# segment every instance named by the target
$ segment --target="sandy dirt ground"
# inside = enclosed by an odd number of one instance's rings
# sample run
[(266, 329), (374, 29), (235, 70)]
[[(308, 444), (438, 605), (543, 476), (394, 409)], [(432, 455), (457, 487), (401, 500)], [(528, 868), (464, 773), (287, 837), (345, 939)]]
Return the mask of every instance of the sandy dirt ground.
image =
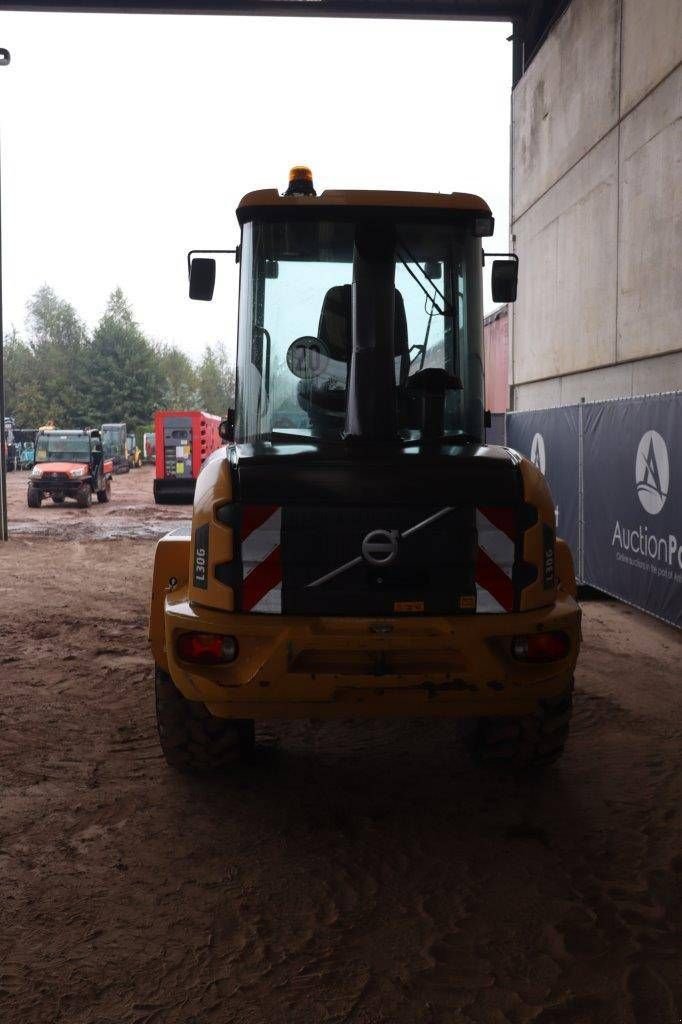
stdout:
[(256, 761), (225, 780), (207, 782), (178, 777), (163, 763), (157, 743), (145, 627), (154, 538), (185, 512), (151, 506), (151, 470), (117, 478), (111, 506), (26, 509), (24, 476), (10, 477), (12, 540), (0, 549), (0, 1019), (5, 1024), (285, 1024), (676, 1024), (682, 1016), (682, 857), (681, 826), (682, 646), (678, 632), (611, 601), (587, 601), (574, 724), (564, 760), (539, 779), (512, 779), (471, 766), (449, 722), (416, 722), (260, 724)]

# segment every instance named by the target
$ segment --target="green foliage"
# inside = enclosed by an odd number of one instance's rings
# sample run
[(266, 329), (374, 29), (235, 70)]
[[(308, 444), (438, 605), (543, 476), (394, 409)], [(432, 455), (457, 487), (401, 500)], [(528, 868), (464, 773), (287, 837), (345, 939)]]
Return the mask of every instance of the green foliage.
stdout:
[(196, 372), (199, 405), (203, 411), (222, 416), (226, 415), (228, 408), (234, 405), (235, 385), (235, 374), (230, 362), (224, 345), (220, 341), (212, 347), (207, 345)]
[(175, 347), (171, 346), (158, 346), (156, 350), (156, 358), (163, 380), (161, 400), (158, 407), (172, 409), (180, 409), (195, 408), (197, 403), (196, 386), (196, 371), (191, 361), (185, 354)]
[(86, 329), (71, 304), (57, 297), (51, 288), (44, 284), (29, 301), (27, 310), (28, 346), (33, 356), (33, 371), (31, 389), (35, 396), (40, 395), (44, 414), (42, 422), (48, 419), (78, 427), (87, 425), (87, 409), (83, 407), (82, 398), (85, 386), (85, 360), (88, 344)]
[(5, 338), (5, 393), (7, 414), (15, 416), (18, 427), (38, 427), (50, 419), (62, 427), (97, 426), (104, 422), (126, 422), (129, 432), (151, 430), (154, 410), (166, 408), (198, 408), (223, 415), (234, 400), (234, 374), (222, 343), (207, 347), (198, 367), (177, 347), (152, 343), (140, 328), (120, 287), (113, 291), (91, 338), (74, 308), (45, 284), (29, 301), (27, 309), (27, 335), (25, 341), (14, 331)]
[(139, 424), (149, 419), (151, 411), (162, 404), (164, 381), (155, 350), (134, 319), (130, 308), (120, 288), (112, 292), (102, 317), (94, 332), (87, 354), (89, 396), (84, 396), (93, 423), (112, 422), (125, 422), (130, 430), (135, 430)]
[(7, 411), (15, 417), (18, 426), (28, 426), (45, 422), (43, 415), (46, 405), (45, 395), (35, 376), (34, 369), (35, 358), (31, 348), (20, 339), (16, 331), (4, 338), (4, 367), (6, 406)]

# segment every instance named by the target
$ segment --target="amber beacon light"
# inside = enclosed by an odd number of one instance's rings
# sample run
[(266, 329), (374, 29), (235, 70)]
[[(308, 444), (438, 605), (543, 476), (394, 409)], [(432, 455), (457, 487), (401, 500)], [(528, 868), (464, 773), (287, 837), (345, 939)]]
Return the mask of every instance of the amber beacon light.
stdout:
[(285, 195), (289, 196), (296, 195), (306, 195), (315, 196), (316, 194), (314, 187), (312, 171), (309, 167), (300, 165), (292, 167), (289, 173), (289, 184)]

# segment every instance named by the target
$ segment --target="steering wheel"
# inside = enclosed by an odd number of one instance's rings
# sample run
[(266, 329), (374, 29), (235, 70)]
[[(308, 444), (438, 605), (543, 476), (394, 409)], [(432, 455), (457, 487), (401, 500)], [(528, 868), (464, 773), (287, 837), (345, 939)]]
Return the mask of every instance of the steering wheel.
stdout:
[(450, 374), (443, 368), (430, 367), (419, 371), (408, 378), (407, 383), (407, 390), (421, 391), (424, 395), (435, 396), (444, 396), (447, 390), (459, 391), (463, 390), (462, 380), (457, 376)]

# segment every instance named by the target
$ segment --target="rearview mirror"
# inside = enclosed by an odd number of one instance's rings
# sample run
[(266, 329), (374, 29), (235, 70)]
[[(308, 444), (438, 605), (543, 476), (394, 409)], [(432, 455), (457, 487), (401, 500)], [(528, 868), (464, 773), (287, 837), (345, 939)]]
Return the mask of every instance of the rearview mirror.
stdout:
[(493, 302), (510, 303), (516, 302), (518, 277), (518, 258), (512, 259), (494, 260), (492, 266), (491, 287)]
[(431, 280), (440, 280), (442, 275), (441, 263), (437, 260), (427, 260), (424, 265), (424, 275)]
[(190, 262), (189, 281), (189, 295), (190, 299), (205, 301), (210, 301), (213, 297), (216, 273), (216, 262), (214, 258), (196, 257)]

